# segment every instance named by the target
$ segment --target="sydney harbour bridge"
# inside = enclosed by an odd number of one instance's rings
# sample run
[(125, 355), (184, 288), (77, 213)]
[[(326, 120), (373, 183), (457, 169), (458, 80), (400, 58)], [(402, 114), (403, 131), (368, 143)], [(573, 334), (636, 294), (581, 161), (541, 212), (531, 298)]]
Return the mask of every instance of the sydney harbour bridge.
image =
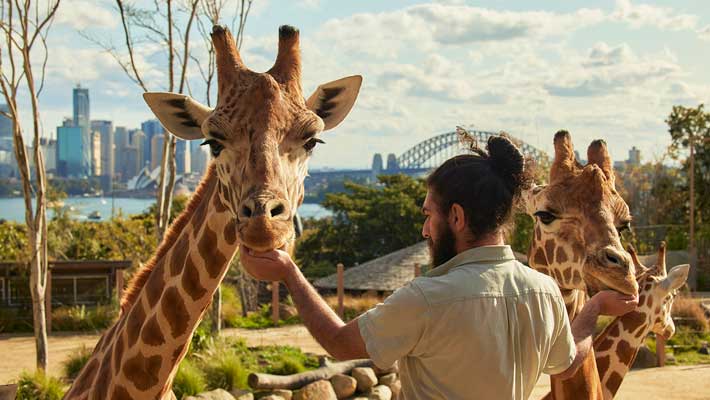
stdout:
[[(372, 167), (368, 170), (344, 170), (310, 171), (309, 176), (306, 180), (306, 190), (310, 186), (326, 180), (342, 178), (374, 180), (379, 174), (396, 174), (401, 173), (414, 176), (422, 176), (432, 169), (440, 165), (446, 160), (458, 154), (465, 152), (465, 147), (461, 142), (459, 134), (455, 131), (451, 131), (434, 136), (423, 141), (410, 148), (400, 155), (390, 154), (384, 159), (380, 153), (373, 155)], [(525, 156), (540, 162), (545, 162), (549, 159), (546, 153), (512, 136), (511, 139), (519, 146)], [(498, 132), (466, 130), (481, 146), (485, 148), (485, 144), (490, 136), (500, 134)]]

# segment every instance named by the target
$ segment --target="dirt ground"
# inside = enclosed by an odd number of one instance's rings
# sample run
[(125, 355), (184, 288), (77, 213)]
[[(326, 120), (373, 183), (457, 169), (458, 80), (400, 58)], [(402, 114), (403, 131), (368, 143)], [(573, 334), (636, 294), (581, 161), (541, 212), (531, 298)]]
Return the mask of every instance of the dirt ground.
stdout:
[[(710, 400), (710, 365), (700, 365), (696, 366), (677, 366), (633, 371), (626, 377), (616, 398), (623, 400), (666, 400), (671, 399)], [(325, 354), (324, 350), (315, 341), (303, 326), (291, 326), (287, 327), (261, 330), (226, 329), (224, 335), (244, 338), (249, 346), (287, 344), (300, 347), (303, 351), (318, 354)], [(8, 383), (14, 380), (23, 369), (32, 369), (35, 361), (34, 342), (32, 336), (16, 336), (0, 335), (0, 384)], [(84, 345), (91, 347), (99, 340), (97, 335), (66, 335), (52, 335), (49, 340), (50, 356), (49, 372), (54, 375), (61, 375), (61, 362), (69, 356), (76, 349)], [(549, 391), (549, 378), (543, 374), (530, 398), (539, 399)]]

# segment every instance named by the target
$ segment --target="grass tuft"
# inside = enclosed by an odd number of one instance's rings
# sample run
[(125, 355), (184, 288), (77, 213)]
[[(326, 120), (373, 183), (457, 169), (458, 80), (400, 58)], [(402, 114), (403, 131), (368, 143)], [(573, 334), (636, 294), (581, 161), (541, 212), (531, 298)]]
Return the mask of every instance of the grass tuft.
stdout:
[(189, 359), (184, 359), (180, 365), (173, 381), (172, 389), (177, 399), (181, 399), (186, 396), (193, 396), (203, 392), (207, 391), (207, 384), (204, 376), (200, 369)]
[(47, 375), (40, 369), (33, 373), (27, 372), (22, 373), (18, 381), (18, 385), (17, 400), (61, 400), (67, 388), (59, 379)]
[(64, 377), (71, 380), (75, 379), (85, 365), (88, 361), (92, 354), (92, 350), (83, 345), (83, 346), (79, 348), (67, 359), (62, 363), (63, 373), (64, 371)]

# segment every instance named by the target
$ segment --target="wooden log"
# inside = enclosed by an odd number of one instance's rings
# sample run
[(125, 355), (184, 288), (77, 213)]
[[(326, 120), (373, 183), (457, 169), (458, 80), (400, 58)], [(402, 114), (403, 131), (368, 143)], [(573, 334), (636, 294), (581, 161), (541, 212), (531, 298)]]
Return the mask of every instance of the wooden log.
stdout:
[(666, 356), (665, 352), (665, 348), (666, 340), (662, 335), (656, 334), (656, 347), (657, 367), (661, 367), (665, 366)]
[(421, 276), (421, 268), (419, 263), (415, 263), (414, 266), (414, 274), (415, 278)]
[(279, 311), (279, 282), (275, 280), (272, 284), (272, 320), (275, 326), (277, 326), (280, 318)]
[(337, 300), (338, 298), (337, 313), (341, 320), (344, 316), (344, 265), (341, 263), (337, 263)]
[(326, 380), (335, 375), (348, 373), (353, 369), (359, 367), (374, 367), (372, 360), (366, 359), (361, 359), (334, 363), (324, 362), (324, 366), (315, 370), (305, 372), (292, 375), (284, 376), (274, 375), (262, 373), (251, 373), (248, 378), (248, 384), (253, 389), (286, 389), (291, 390), (298, 389), (310, 383), (320, 380)]

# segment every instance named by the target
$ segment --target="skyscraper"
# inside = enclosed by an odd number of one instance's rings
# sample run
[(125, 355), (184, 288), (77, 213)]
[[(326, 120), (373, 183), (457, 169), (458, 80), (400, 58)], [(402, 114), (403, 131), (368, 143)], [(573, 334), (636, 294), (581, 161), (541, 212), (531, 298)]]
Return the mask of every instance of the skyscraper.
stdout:
[(91, 121), (91, 130), (94, 132), (98, 132), (100, 136), (101, 146), (100, 154), (101, 172), (101, 176), (113, 176), (115, 169), (114, 144), (114, 129), (112, 121), (102, 120)]
[(84, 177), (90, 174), (90, 170), (84, 162), (83, 156), (84, 152), (84, 142), (82, 136), (82, 131), (80, 127), (73, 126), (72, 119), (65, 119), (63, 125), (57, 128), (57, 151), (56, 155), (57, 171), (58, 175), (64, 177)]
[(175, 152), (176, 164), (176, 174), (188, 174), (192, 171), (191, 166), (191, 155), (189, 143), (187, 140), (177, 139), (176, 144)]
[[(0, 114), (0, 151), (5, 151), (12, 152), (13, 150), (12, 121), (8, 118)], [(9, 107), (5, 104), (0, 104), (0, 111), (9, 112)]]
[(92, 176), (99, 176), (103, 175), (102, 171), (101, 154), (101, 137), (100, 132), (96, 131), (91, 131), (91, 156)]
[(92, 133), (90, 127), (90, 111), (89, 90), (78, 85), (73, 90), (73, 126), (80, 128), (82, 144), (82, 169), (90, 172), (93, 170), (92, 159)]
[[(143, 149), (143, 160), (151, 160), (153, 152), (152, 145), (152, 140), (155, 135), (159, 134), (163, 134), (165, 131), (163, 127), (157, 119), (154, 119), (143, 122), (141, 125), (141, 129), (145, 135), (145, 145)], [(162, 147), (160, 151), (162, 159)]]
[(57, 160), (57, 144), (56, 140), (45, 138), (40, 138), (40, 146), (43, 156), (45, 165), (45, 169), (47, 173), (51, 173), (56, 172)]
[(146, 160), (144, 156), (145, 151), (146, 143), (147, 142), (145, 133), (141, 129), (137, 129), (129, 131), (130, 143), (131, 147), (135, 147), (137, 151), (136, 160), (138, 170), (142, 169), (146, 165)]
[(150, 169), (153, 170), (161, 166), (162, 160), (163, 150), (163, 146), (164, 134), (155, 134), (150, 141), (151, 143), (151, 148)]

